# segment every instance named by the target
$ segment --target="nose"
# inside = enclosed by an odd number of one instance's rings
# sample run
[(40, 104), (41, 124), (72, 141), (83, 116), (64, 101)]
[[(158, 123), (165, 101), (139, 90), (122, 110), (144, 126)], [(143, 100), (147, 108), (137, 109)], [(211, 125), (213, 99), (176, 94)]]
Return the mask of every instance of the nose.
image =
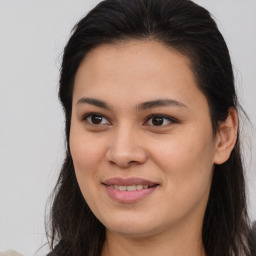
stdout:
[(126, 168), (131, 166), (136, 165), (142, 164), (146, 162), (147, 158), (146, 150), (143, 147), (143, 143), (135, 131), (126, 127), (121, 127), (116, 129), (111, 138), (110, 144), (107, 150), (106, 155), (107, 161), (111, 162), (110, 163), (122, 168)]

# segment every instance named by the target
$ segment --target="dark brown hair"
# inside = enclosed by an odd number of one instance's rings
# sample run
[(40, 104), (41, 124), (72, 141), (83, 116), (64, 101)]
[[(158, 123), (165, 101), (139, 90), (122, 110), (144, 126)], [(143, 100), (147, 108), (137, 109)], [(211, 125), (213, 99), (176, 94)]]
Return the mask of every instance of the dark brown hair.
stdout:
[[(105, 0), (99, 4), (84, 17), (74, 28), (71, 36), (65, 48), (62, 62), (59, 92), (59, 97), (64, 109), (66, 121), (66, 156), (54, 191), (50, 222), (51, 226), (50, 237), (52, 247), (60, 241), (58, 255), (89, 256), (96, 256), (100, 254), (105, 238), (105, 227), (101, 224), (90, 210), (80, 191), (75, 175), (74, 168), (69, 148), (69, 139), (72, 105), (73, 82), (78, 68), (85, 55), (93, 48), (105, 43), (113, 43), (133, 39), (139, 40), (150, 39), (158, 41), (174, 49), (187, 57), (191, 60), (191, 68), (197, 80), (198, 86), (207, 98), (210, 109), (211, 119), (214, 135), (218, 130), (219, 124), (227, 118), (230, 108), (238, 109), (238, 105), (234, 82), (232, 66), (228, 49), (225, 42), (214, 21), (208, 11), (189, 0)], [(247, 243), (248, 221), (246, 203), (244, 175), (240, 149), (239, 132), (237, 141), (229, 159), (223, 165), (215, 165), (211, 189), (203, 223), (202, 237), (207, 256), (240, 256), (248, 255)]]

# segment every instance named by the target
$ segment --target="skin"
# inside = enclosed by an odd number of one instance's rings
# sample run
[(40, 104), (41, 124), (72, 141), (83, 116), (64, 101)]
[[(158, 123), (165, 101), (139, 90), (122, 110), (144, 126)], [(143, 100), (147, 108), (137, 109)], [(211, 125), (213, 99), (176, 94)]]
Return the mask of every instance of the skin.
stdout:
[[(236, 112), (232, 109), (226, 122), (222, 124), (217, 134), (213, 135), (207, 100), (203, 93), (199, 90), (188, 58), (158, 42), (147, 40), (102, 45), (90, 51), (80, 65), (75, 78), (70, 137), (70, 149), (79, 186), (86, 201), (93, 212), (106, 228), (106, 240), (101, 255), (134, 255), (157, 255), (166, 256), (205, 255), (201, 235), (202, 224), (210, 189), (214, 164), (220, 164), (227, 160), (236, 140), (237, 120)], [(109, 196), (102, 182), (113, 177), (138, 177), (153, 181), (159, 185), (155, 191), (143, 199), (130, 203), (120, 203)], [(165, 99), (175, 100), (177, 104), (141, 107), (141, 103)], [(91, 112), (101, 114), (102, 120), (99, 124), (92, 124)], [(163, 116), (163, 125), (154, 125), (151, 114)], [(95, 101), (81, 100), (83, 98), (92, 98), (104, 102), (108, 107), (99, 104), (95, 105)]]

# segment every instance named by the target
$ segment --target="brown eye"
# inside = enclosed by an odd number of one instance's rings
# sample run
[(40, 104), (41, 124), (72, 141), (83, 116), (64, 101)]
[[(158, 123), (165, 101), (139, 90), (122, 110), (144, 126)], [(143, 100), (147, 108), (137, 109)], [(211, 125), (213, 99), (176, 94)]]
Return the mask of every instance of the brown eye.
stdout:
[(91, 123), (96, 124), (100, 124), (102, 121), (103, 117), (99, 115), (92, 115), (91, 118)]
[(110, 122), (103, 116), (99, 114), (94, 113), (96, 114), (91, 114), (87, 115), (84, 119), (85, 120), (89, 123), (93, 125), (101, 125), (110, 124)]
[(151, 121), (154, 126), (159, 126), (163, 125), (164, 121), (164, 118), (160, 117), (156, 117), (152, 118), (152, 121)]
[(158, 115), (154, 115), (152, 116), (147, 120), (146, 124), (152, 126), (163, 126), (177, 122), (172, 118), (167, 116)]

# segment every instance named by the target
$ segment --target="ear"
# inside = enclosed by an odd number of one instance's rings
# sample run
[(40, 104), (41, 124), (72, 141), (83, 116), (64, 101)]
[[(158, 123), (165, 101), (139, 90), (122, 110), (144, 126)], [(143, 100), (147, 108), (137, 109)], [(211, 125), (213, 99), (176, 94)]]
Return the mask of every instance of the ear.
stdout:
[(238, 116), (236, 111), (234, 108), (230, 108), (228, 116), (225, 121), (220, 124), (219, 129), (216, 135), (216, 147), (214, 161), (215, 164), (222, 164), (228, 160), (237, 140), (238, 122)]

